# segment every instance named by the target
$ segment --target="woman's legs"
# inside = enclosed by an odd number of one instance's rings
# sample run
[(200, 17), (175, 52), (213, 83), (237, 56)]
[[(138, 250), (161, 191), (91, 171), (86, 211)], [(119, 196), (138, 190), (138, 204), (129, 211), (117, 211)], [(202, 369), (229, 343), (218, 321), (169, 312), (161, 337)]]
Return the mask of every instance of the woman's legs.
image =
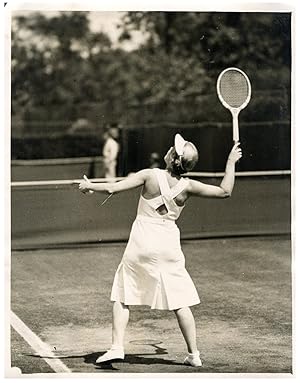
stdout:
[(189, 307), (186, 307), (175, 310), (174, 311), (176, 315), (178, 322), (180, 328), (187, 345), (187, 348), (189, 353), (193, 353), (197, 352), (196, 334), (196, 330), (194, 318), (192, 313)]
[(129, 307), (121, 302), (114, 302), (113, 306), (112, 323), (112, 345), (118, 347), (123, 347), (124, 341), (125, 331), (128, 323), (129, 317)]
[(175, 310), (174, 310), (181, 330), (187, 345), (188, 351), (188, 356), (184, 359), (184, 364), (190, 365), (194, 367), (201, 367), (202, 363), (199, 352), (197, 349), (196, 336), (196, 330), (194, 318), (192, 313), (189, 307), (185, 307)]
[[(124, 341), (125, 331), (128, 323), (129, 317), (129, 307), (121, 302), (114, 302), (113, 307), (112, 335), (112, 345), (116, 347), (123, 347)], [(174, 310), (178, 321), (179, 326), (186, 342), (189, 353), (197, 352), (196, 334), (196, 330), (194, 318), (192, 313), (189, 307), (186, 307)]]
[(125, 331), (128, 323), (129, 317), (129, 308), (124, 304), (120, 302), (114, 302), (113, 306), (112, 317), (112, 344), (111, 349), (97, 359), (95, 363), (100, 363), (115, 359), (124, 359), (124, 341)]

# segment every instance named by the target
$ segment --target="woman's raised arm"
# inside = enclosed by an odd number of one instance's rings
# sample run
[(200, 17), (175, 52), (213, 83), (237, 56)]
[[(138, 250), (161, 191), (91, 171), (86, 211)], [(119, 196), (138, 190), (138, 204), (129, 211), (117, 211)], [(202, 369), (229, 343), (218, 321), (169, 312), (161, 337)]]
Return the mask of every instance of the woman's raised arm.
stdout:
[(233, 147), (228, 157), (225, 170), (225, 174), (220, 185), (221, 186), (208, 185), (198, 181), (192, 180), (189, 181), (189, 185), (188, 192), (192, 195), (204, 197), (219, 198), (225, 198), (230, 197), (234, 186), (235, 176), (235, 164), (242, 156), (242, 152), (239, 147), (240, 143), (236, 143)]

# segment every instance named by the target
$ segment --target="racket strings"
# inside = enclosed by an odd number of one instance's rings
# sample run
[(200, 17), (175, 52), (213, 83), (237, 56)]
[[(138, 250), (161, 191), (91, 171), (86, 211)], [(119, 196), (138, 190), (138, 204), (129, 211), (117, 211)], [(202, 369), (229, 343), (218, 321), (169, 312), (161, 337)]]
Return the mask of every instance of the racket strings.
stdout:
[(230, 71), (225, 72), (220, 79), (220, 94), (223, 99), (229, 106), (234, 108), (238, 108), (244, 104), (248, 98), (250, 89), (247, 80), (243, 74), (237, 71), (233, 70), (228, 70)]

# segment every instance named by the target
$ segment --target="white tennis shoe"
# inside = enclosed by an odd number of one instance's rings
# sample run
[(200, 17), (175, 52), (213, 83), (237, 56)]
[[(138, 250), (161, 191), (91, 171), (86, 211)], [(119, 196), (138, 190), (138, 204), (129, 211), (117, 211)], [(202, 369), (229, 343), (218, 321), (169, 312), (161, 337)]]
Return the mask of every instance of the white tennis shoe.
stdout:
[(198, 350), (197, 352), (193, 353), (188, 353), (188, 356), (184, 359), (184, 363), (185, 365), (189, 365), (195, 367), (200, 367), (202, 366), (202, 362), (200, 358), (200, 354)]
[(101, 356), (97, 358), (96, 363), (100, 363), (116, 359), (124, 359), (125, 355), (124, 354), (124, 348), (122, 347), (113, 347)]

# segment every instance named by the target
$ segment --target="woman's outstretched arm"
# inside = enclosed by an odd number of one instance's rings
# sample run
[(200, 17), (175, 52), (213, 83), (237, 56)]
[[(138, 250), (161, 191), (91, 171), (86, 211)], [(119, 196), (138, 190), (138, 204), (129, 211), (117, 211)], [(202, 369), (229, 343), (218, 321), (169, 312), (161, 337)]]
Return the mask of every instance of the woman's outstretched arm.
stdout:
[(189, 185), (188, 192), (192, 195), (204, 197), (219, 198), (225, 198), (230, 197), (234, 186), (235, 178), (235, 163), (242, 157), (242, 153), (239, 147), (240, 143), (236, 143), (233, 147), (228, 157), (225, 170), (225, 174), (220, 185), (221, 186), (208, 185), (198, 181), (192, 180), (189, 181)]
[(150, 169), (144, 169), (118, 182), (110, 182), (92, 183), (88, 181), (83, 180), (79, 185), (79, 190), (85, 193), (89, 191), (109, 193), (109, 194), (116, 193), (127, 190), (135, 188), (143, 185), (148, 177)]

